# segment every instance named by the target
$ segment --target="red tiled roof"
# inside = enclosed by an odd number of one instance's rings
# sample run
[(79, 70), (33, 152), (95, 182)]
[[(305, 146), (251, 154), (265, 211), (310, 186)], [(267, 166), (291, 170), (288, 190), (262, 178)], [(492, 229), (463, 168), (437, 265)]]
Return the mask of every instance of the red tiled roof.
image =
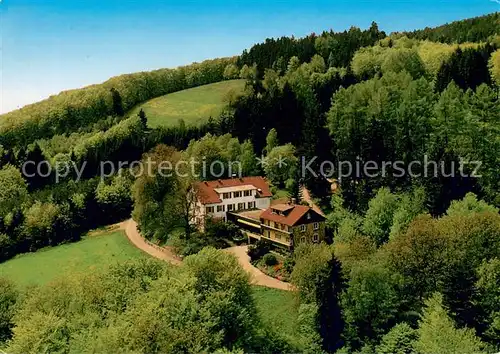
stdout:
[(219, 188), (234, 187), (248, 185), (253, 185), (257, 190), (257, 198), (268, 197), (272, 197), (272, 194), (265, 178), (258, 176), (254, 177), (247, 177), (201, 182), (196, 182), (195, 187), (199, 199), (202, 204), (214, 204), (222, 202), (218, 194), (215, 189)]
[(308, 212), (310, 211), (317, 214), (313, 209), (308, 206), (300, 205), (293, 205), (293, 210), (287, 211), (285, 215), (280, 215), (273, 211), (273, 209), (277, 210), (285, 208), (281, 205), (275, 205), (265, 210), (261, 215), (261, 219), (268, 220), (284, 224), (290, 226), (295, 226), (300, 219)]
[(272, 209), (285, 212), (289, 210), (294, 208), (294, 206), (290, 204), (280, 203), (281, 204), (276, 204), (272, 206)]

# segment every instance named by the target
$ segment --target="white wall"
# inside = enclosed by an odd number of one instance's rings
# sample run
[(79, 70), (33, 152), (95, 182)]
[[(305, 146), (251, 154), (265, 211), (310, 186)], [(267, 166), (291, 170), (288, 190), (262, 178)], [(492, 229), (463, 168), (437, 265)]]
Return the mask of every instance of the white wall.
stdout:
[[(222, 198), (222, 192), (219, 196), (222, 202), (217, 204), (208, 204), (204, 205), (200, 216), (211, 216), (215, 218), (222, 218), (226, 219), (229, 205), (232, 204), (234, 205), (233, 211), (249, 210), (248, 205), (249, 202), (255, 202), (255, 208), (261, 209), (265, 209), (269, 207), (271, 198), (256, 198), (257, 190), (252, 190), (252, 196), (243, 196), (243, 191), (241, 197), (237, 198), (232, 198), (233, 194), (231, 192), (231, 198), (225, 199)], [(214, 207), (214, 213), (209, 215), (205, 212), (207, 207)], [(224, 211), (217, 212), (217, 207), (222, 205), (224, 206)], [(238, 203), (244, 203), (244, 209), (238, 209)]]
[(269, 197), (265, 198), (257, 198), (256, 201), (256, 208), (261, 209), (266, 209), (270, 207), (271, 202), (271, 198)]

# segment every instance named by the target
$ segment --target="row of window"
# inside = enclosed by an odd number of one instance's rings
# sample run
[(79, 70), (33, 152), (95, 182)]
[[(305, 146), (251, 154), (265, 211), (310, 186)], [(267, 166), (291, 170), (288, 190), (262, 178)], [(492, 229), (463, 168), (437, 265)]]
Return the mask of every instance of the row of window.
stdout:
[[(314, 243), (320, 242), (319, 241), (319, 236), (318, 234), (314, 234), (312, 239)], [(301, 243), (305, 243), (306, 242), (306, 238), (305, 237), (301, 237), (300, 241)]]
[(247, 190), (245, 191), (240, 191), (224, 193), (222, 195), (222, 199), (231, 199), (231, 194), (232, 196), (232, 198), (239, 198), (243, 196), (245, 197), (252, 196), (253, 192), (252, 190)]
[[(229, 212), (233, 211), (242, 210), (254, 209), (256, 206), (256, 202), (254, 201), (252, 202), (245, 203), (229, 204), (227, 206), (227, 211)], [(218, 213), (219, 212), (226, 212), (226, 210), (225, 205), (221, 205), (214, 207), (215, 206), (210, 206), (206, 207), (206, 213), (209, 214), (214, 213), (216, 209)]]
[(281, 224), (277, 222), (271, 221), (265, 221), (264, 223), (268, 225), (277, 229), (280, 229), (285, 231), (289, 231), (289, 227), (287, 225)]
[[(274, 235), (275, 239), (280, 240), (284, 239), (285, 242), (289, 243), (290, 241), (290, 237), (288, 236), (282, 235), (278, 233), (275, 233)], [(264, 236), (268, 238), (271, 238), (271, 234), (269, 230), (265, 230), (264, 232)]]
[[(287, 236), (283, 236), (279, 233), (275, 233), (274, 236), (276, 240), (280, 240), (284, 239), (285, 242), (288, 243), (290, 242), (290, 238)], [(319, 236), (318, 234), (314, 234), (312, 238), (312, 241), (315, 243), (319, 242)], [(264, 236), (268, 238), (271, 238), (271, 234), (269, 230), (265, 230), (264, 232)], [(300, 243), (306, 243), (306, 236), (305, 238), (304, 236), (300, 238)]]
[[(265, 224), (275, 228), (287, 231), (289, 231), (289, 227), (283, 224), (277, 222), (271, 221), (265, 221)], [(319, 223), (317, 222), (316, 221), (313, 225), (313, 230), (317, 231), (318, 229), (319, 231)], [(300, 230), (301, 232), (305, 232), (307, 228), (307, 226), (308, 225), (304, 224), (300, 226)]]
[[(317, 222), (316, 221), (313, 225), (313, 230), (319, 230), (319, 223)], [(305, 232), (307, 227), (304, 223), (302, 226), (301, 224), (300, 230), (303, 232)]]

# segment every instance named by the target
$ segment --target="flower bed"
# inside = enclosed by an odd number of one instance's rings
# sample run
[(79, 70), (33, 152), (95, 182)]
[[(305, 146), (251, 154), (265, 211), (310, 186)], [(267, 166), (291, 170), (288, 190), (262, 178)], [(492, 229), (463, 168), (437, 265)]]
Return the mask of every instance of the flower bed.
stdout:
[[(291, 272), (289, 267), (285, 266), (286, 259), (280, 256), (271, 253), (267, 253), (264, 257), (252, 263), (260, 270), (267, 275), (277, 279), (285, 282), (289, 282), (290, 278), (290, 272)], [(273, 259), (277, 262), (270, 262), (270, 259)], [(273, 256), (268, 258), (268, 255)]]

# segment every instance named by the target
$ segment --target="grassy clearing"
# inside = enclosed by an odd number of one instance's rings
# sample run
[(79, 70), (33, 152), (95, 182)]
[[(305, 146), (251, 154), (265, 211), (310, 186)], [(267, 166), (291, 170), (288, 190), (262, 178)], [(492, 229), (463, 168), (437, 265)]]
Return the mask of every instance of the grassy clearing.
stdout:
[(268, 288), (257, 286), (252, 286), (253, 294), (259, 315), (265, 325), (274, 329), (277, 333), (281, 334), (286, 341), (296, 348), (300, 348), (300, 332), (298, 322), (298, 311), (297, 300), (294, 292)]
[[(75, 274), (100, 270), (116, 262), (140, 258), (150, 257), (133, 246), (122, 231), (97, 230), (84, 237), (81, 241), (40, 250), (34, 253), (24, 254), (0, 264), (0, 277), (5, 277), (11, 279), (21, 288), (31, 285), (42, 285), (62, 277), (70, 277)], [(253, 294), (258, 313), (264, 324), (283, 336), (289, 343), (298, 348), (301, 347), (297, 339), (300, 338), (297, 320), (298, 315), (295, 294), (291, 292), (257, 286), (252, 286)]]
[(287, 190), (282, 189), (278, 189), (275, 191), (273, 191), (273, 199), (276, 200), (282, 200), (284, 201), (290, 199), (291, 195), (290, 194)]
[(180, 119), (183, 119), (187, 125), (196, 125), (205, 121), (211, 116), (218, 117), (226, 104), (226, 99), (231, 91), (237, 94), (242, 92), (245, 84), (245, 80), (230, 80), (197, 87), (173, 93), (150, 100), (137, 106), (131, 111), (130, 115), (137, 115), (141, 107), (144, 111), (148, 119), (148, 125), (153, 128), (160, 126), (170, 126), (177, 125)]
[(24, 254), (0, 264), (0, 277), (10, 278), (20, 286), (27, 286), (31, 284), (45, 284), (57, 278), (81, 272), (91, 272), (95, 270), (102, 269), (116, 262), (148, 256), (132, 245), (122, 231), (113, 231), (111, 232), (99, 232), (93, 233), (78, 242), (40, 250), (34, 253)]

